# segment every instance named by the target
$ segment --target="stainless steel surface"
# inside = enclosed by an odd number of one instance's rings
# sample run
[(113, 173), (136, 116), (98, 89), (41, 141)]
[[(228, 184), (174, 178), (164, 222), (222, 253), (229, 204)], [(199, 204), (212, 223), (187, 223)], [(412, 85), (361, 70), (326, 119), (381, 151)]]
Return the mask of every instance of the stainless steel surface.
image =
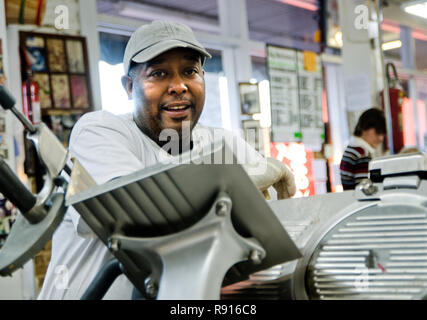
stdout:
[(52, 206), (42, 221), (36, 224), (33, 224), (26, 220), (22, 215), (18, 215), (17, 219), (14, 223), (10, 233), (4, 246), (0, 251), (0, 276), (9, 276), (15, 271), (19, 269), (45, 247), (46, 243), (51, 239), (54, 232), (62, 220), (66, 210), (64, 196), (63, 194), (55, 194), (52, 198)]
[[(176, 299), (179, 294), (175, 278), (180, 281), (181, 292), (193, 278), (198, 277), (200, 287), (192, 287), (193, 294), (186, 290), (186, 298), (212, 297), (212, 291), (206, 291), (207, 276), (213, 277), (208, 286), (217, 289), (218, 295), (224, 274), (220, 281), (209, 265), (216, 266), (220, 271), (226, 264), (228, 272), (224, 281), (227, 284), (245, 279), (254, 272), (300, 257), (299, 251), (241, 165), (212, 165), (178, 164), (164, 165), (160, 164), (94, 187), (79, 194), (67, 195), (67, 204), (74, 206), (86, 222), (105, 244), (114, 249), (113, 253), (127, 270), (126, 274), (139, 290), (144, 291), (144, 278), (149, 275), (151, 269), (159, 269), (160, 261), (167, 261), (169, 266), (161, 277), (166, 284), (159, 283), (159, 297)], [(233, 235), (226, 223), (220, 229), (211, 229), (210, 224), (213, 220), (222, 221), (226, 219), (232, 219), (232, 225), (239, 237)], [(227, 154), (227, 150), (220, 148), (206, 158), (211, 163), (211, 156), (221, 158), (219, 153)], [(231, 268), (236, 261), (236, 255), (241, 257), (242, 243), (244, 244), (244, 261)], [(152, 253), (160, 242), (163, 249), (161, 256)], [(147, 260), (137, 250), (142, 250), (153, 258)], [(226, 195), (215, 200), (222, 191)], [(147, 261), (154, 266), (147, 269)], [(215, 219), (209, 216), (210, 212), (215, 215)], [(228, 246), (222, 243), (227, 238)], [(261, 244), (255, 247), (253, 241)], [(154, 276), (155, 282), (161, 276)], [(196, 159), (196, 163), (206, 163)], [(247, 242), (248, 238), (256, 239)], [(119, 240), (114, 244), (113, 239)], [(234, 262), (229, 264), (231, 258)], [(198, 267), (193, 270), (193, 265)]]
[(47, 173), (44, 179), (43, 187), (37, 195), (37, 200), (35, 205), (30, 211), (22, 214), (32, 223), (36, 223), (42, 220), (48, 212), (45, 209), (47, 201), (53, 193), (56, 187), (54, 183), (54, 179), (59, 176), (66, 163), (68, 152), (58, 139), (43, 122), (35, 126), (35, 133), (28, 132), (27, 139), (31, 140), (34, 144), (38, 154), (40, 161), (45, 168)]
[(401, 177), (393, 177), (385, 178), (383, 182), (383, 186), (384, 190), (399, 188), (406, 188), (417, 189), (419, 185), (421, 180), (418, 176), (405, 176)]
[[(239, 235), (233, 226), (231, 219), (232, 200), (226, 194), (221, 192), (205, 217), (189, 228), (184, 231), (163, 236), (147, 238), (126, 237), (114, 234), (111, 238), (119, 241), (119, 249), (141, 255), (141, 257), (145, 257), (149, 266), (151, 286), (159, 288), (156, 298), (161, 300), (214, 299), (218, 299), (222, 282), (228, 269), (238, 262), (248, 260), (258, 264), (266, 257), (266, 251), (255, 238), (245, 238)], [(217, 215), (217, 207), (218, 203), (226, 203), (226, 213)], [(256, 262), (252, 260), (252, 252), (256, 252)]]
[(378, 190), (378, 188), (374, 185), (372, 181), (368, 179), (365, 179), (360, 182), (359, 186), (358, 186), (363, 193), (368, 196), (374, 195)]
[(95, 186), (96, 186), (96, 182), (93, 179), (80, 163), (77, 159), (74, 159), (73, 168), (71, 174), (71, 178), (68, 185), (67, 192), (67, 197), (86, 191)]
[[(365, 195), (360, 188), (342, 193), (270, 202), (271, 207), (304, 256), (297, 261), (287, 263), (253, 274), (248, 281), (237, 283), (223, 289), (223, 299), (325, 299), (424, 299), (427, 295), (427, 180), (403, 175), (417, 168), (425, 159), (425, 155), (417, 155), (414, 162), (414, 155), (388, 157), (377, 162), (379, 168), (394, 168), (394, 176), (384, 184), (375, 182), (378, 191), (373, 195)], [(401, 167), (397, 167), (396, 157), (400, 159)], [(422, 176), (426, 170), (418, 170)]]
[(373, 160), (369, 163), (369, 171), (379, 170), (382, 176), (394, 175), (399, 174), (415, 172), (427, 172), (427, 157), (422, 153), (415, 153), (411, 154), (403, 154), (392, 156), (388, 156), (377, 158)]
[[(427, 274), (427, 264), (422, 253), (418, 255), (411, 254), (411, 249), (422, 246), (427, 248), (427, 233), (410, 231), (386, 232), (373, 228), (367, 231), (361, 231), (356, 228), (346, 229), (361, 220), (370, 220), (372, 224), (380, 226), (394, 224), (404, 225), (408, 228), (421, 225), (427, 228), (427, 208), (418, 204), (397, 206), (392, 204), (373, 206), (354, 214), (341, 222), (324, 237), (316, 250), (308, 267), (308, 293), (311, 298), (321, 299), (344, 298), (348, 296), (359, 299), (370, 298), (372, 293), (376, 294), (377, 299), (384, 299), (403, 298), (402, 293), (406, 294), (404, 299), (422, 299), (427, 293), (427, 281), (411, 275), (420, 275)], [(391, 246), (384, 248), (376, 246), (380, 243), (387, 243)], [(396, 255), (391, 249), (398, 248), (400, 253)], [(399, 213), (402, 212), (408, 212), (408, 217)], [(374, 261), (368, 261), (371, 256)], [(404, 242), (407, 246), (401, 247)], [(347, 251), (350, 245), (352, 250)], [(330, 255), (335, 252), (337, 256)], [(347, 274), (352, 275), (343, 278)], [(344, 254), (343, 250), (347, 250)]]

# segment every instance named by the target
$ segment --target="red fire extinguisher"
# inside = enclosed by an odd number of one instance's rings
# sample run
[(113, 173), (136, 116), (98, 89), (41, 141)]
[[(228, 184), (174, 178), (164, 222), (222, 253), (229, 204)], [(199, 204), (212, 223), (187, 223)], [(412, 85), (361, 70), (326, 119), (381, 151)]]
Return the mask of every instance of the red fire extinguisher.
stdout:
[[(386, 63), (386, 72), (389, 89), (390, 111), (391, 116), (392, 128), (393, 147), (394, 153), (398, 153), (404, 146), (404, 138), (403, 127), (402, 110), (403, 100), (405, 96), (405, 93), (399, 81), (395, 65), (392, 63)], [(382, 92), (381, 97), (383, 110), (385, 109), (384, 102), (384, 92)], [(390, 75), (390, 68), (394, 76), (391, 79)], [(386, 148), (388, 143), (386, 140)]]
[(39, 87), (37, 83), (32, 79), (32, 75), (31, 71), (27, 71), (27, 79), (23, 82), (22, 86), (23, 106), (23, 111), (27, 118), (34, 124), (41, 122), (41, 113), (39, 93)]

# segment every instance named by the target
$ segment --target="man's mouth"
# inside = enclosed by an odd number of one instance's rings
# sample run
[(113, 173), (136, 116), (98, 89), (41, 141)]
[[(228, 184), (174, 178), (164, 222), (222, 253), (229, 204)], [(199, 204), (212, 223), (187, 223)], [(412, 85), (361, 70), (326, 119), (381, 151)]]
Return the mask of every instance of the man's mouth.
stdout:
[(179, 106), (175, 106), (163, 107), (162, 109), (169, 111), (182, 110), (184, 110), (190, 108), (190, 105), (177, 105)]
[(179, 118), (186, 117), (189, 113), (192, 106), (191, 102), (185, 101), (178, 101), (180, 102), (169, 103), (161, 107), (161, 110), (165, 113), (171, 117), (175, 118)]

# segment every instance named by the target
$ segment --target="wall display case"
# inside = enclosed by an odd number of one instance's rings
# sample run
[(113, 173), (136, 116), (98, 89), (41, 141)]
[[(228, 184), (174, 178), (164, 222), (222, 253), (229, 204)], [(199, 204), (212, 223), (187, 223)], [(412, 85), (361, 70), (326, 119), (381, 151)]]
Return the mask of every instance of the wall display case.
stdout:
[(22, 66), (31, 71), (32, 78), (38, 85), (42, 119), (55, 133), (62, 142), (67, 146), (70, 131), (73, 125), (83, 113), (93, 110), (90, 81), (86, 41), (84, 37), (54, 34), (48, 34), (20, 31), (19, 36)]

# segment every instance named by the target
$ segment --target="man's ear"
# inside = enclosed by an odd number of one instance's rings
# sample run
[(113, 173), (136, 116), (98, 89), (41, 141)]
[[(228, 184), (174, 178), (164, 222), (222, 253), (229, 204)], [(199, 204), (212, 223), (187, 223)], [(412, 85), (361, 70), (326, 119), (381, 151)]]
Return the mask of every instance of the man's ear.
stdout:
[(128, 99), (131, 100), (132, 98), (132, 88), (133, 82), (131, 77), (127, 76), (122, 76), (121, 80), (123, 88), (124, 88), (128, 96)]

